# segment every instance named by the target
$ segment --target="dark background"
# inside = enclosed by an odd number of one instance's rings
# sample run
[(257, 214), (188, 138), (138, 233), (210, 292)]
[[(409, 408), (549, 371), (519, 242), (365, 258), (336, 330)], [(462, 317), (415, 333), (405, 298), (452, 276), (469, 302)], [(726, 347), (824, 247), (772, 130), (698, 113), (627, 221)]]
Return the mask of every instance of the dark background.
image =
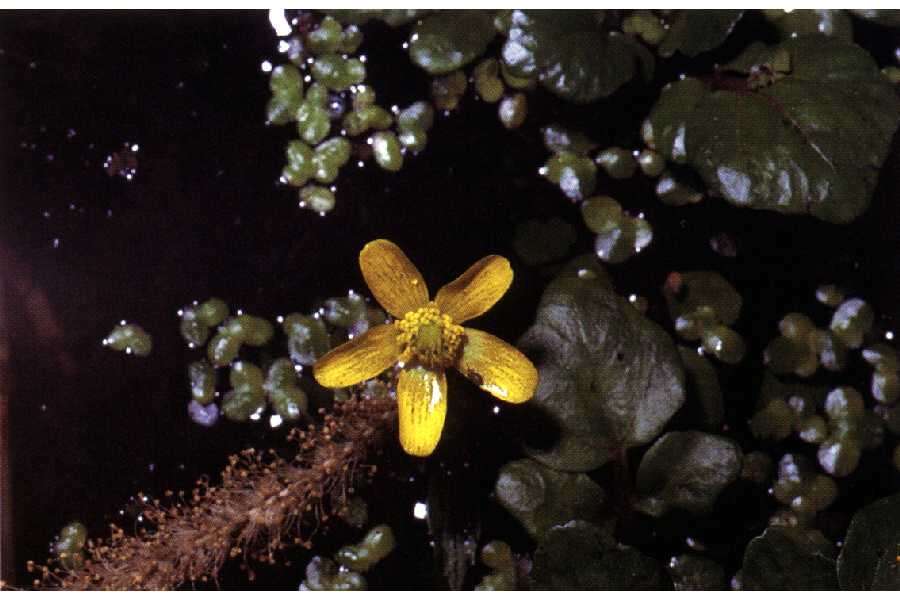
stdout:
[[(640, 148), (637, 130), (661, 83), (733, 57), (751, 39), (775, 39), (758, 14), (746, 17), (722, 49), (693, 61), (674, 59), (659, 66), (655, 85), (629, 84), (610, 99), (584, 107), (568, 106), (539, 91), (529, 96), (529, 121), (515, 133), (503, 130), (493, 107), (468, 97), (459, 112), (438, 119), (425, 152), (410, 158), (399, 175), (348, 164), (338, 180), (338, 207), (324, 218), (297, 207), (296, 191), (277, 185), (285, 144), (294, 128), (264, 126), (269, 77), (259, 69), (262, 61), (283, 62), (265, 12), (3, 12), (0, 16), (0, 258), (8, 288), (39, 291), (10, 299), (13, 389), (9, 410), (17, 584), (25, 584), (24, 562), (44, 559), (53, 536), (71, 519), (84, 521), (93, 536), (105, 534), (110, 519), (135, 527), (126, 502), (139, 490), (158, 497), (166, 488), (187, 488), (201, 474), (219, 472), (227, 454), (248, 445), (275, 444), (284, 434), (263, 423), (237, 425), (223, 421), (207, 430), (187, 419), (186, 365), (197, 356), (179, 337), (176, 310), (191, 301), (219, 295), (233, 307), (271, 318), (295, 310), (308, 311), (322, 298), (364, 288), (355, 257), (365, 241), (387, 236), (404, 248), (435, 290), (483, 255), (496, 252), (512, 258), (517, 277), (511, 291), (478, 325), (513, 341), (528, 327), (550, 272), (521, 265), (511, 247), (516, 224), (530, 218), (560, 216), (575, 226), (580, 237), (571, 254), (591, 251), (591, 240), (576, 208), (536, 172), (547, 158), (537, 127), (556, 121), (582, 128), (601, 144)], [(735, 208), (713, 199), (688, 208), (666, 208), (655, 199), (652, 182), (638, 176), (624, 182), (599, 177), (598, 192), (614, 195), (628, 210), (644, 212), (654, 228), (655, 241), (642, 255), (610, 269), (620, 292), (647, 295), (652, 316), (669, 328), (659, 290), (669, 270), (718, 269), (739, 288), (745, 307), (736, 328), (750, 343), (745, 367), (720, 369), (731, 431), (747, 450), (758, 447), (745, 429), (758, 389), (761, 350), (776, 332), (776, 321), (788, 311), (803, 310), (821, 324), (829, 312), (813, 300), (818, 284), (836, 282), (873, 303), (885, 330), (898, 327), (900, 157), (895, 142), (870, 211), (849, 227)], [(636, 518), (620, 531), (621, 538), (664, 560), (687, 549), (687, 538), (701, 539), (731, 573), (739, 567), (745, 542), (761, 531), (775, 506), (762, 489), (739, 485), (722, 496), (714, 516), (699, 518), (678, 514), (657, 523)], [(369, 492), (373, 523), (388, 522), (398, 532), (399, 549), (368, 577), (371, 587), (431, 587), (436, 576), (424, 523), (411, 518), (412, 504), (427, 494), (421, 467), (392, 452), (387, 473)], [(463, 456), (479, 458), (459, 491), (479, 497), (483, 542), (500, 536), (521, 552), (532, 549), (522, 530), (486, 497), (498, 465), (515, 454), (516, 413), (491, 419), (489, 402), (461, 402), (473, 422), (456, 441)], [(369, 78), (385, 106), (428, 98), (428, 79), (411, 65), (401, 47), (405, 34), (376, 24), (365, 28)], [(900, 487), (900, 478), (887, 464), (890, 442), (857, 473), (841, 482), (842, 498), (819, 526), (837, 541), (855, 509)], [(154, 352), (146, 359), (103, 349), (100, 341), (120, 319), (138, 322), (154, 335)], [(898, 41), (896, 33), (857, 23), (857, 41), (888, 65)], [(253, 587), (297, 589), (308, 555), (299, 552), (292, 568), (262, 571)], [(126, 144), (138, 144), (136, 176), (130, 181), (106, 172), (103, 161)], [(721, 257), (710, 249), (709, 238), (722, 232), (736, 241), (737, 257)], [(323, 555), (360, 534), (339, 530), (318, 548)], [(232, 568), (222, 576), (225, 588), (246, 585)], [(46, 296), (48, 310), (33, 311), (35, 294)], [(688, 409), (672, 425), (691, 427)], [(611, 475), (602, 469), (592, 475), (605, 484)], [(474, 396), (458, 381), (460, 397)], [(775, 461), (785, 448), (772, 447)]]

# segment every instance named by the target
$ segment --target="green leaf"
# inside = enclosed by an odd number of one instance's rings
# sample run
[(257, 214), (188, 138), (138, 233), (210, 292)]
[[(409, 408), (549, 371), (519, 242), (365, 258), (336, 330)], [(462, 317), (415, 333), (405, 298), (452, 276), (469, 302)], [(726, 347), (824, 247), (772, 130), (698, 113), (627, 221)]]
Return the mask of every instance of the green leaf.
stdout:
[(667, 284), (663, 289), (663, 293), (668, 305), (670, 314), (674, 321), (683, 316), (696, 311), (702, 307), (710, 307), (718, 321), (727, 325), (733, 324), (738, 318), (742, 305), (742, 299), (740, 295), (727, 279), (715, 272), (709, 271), (680, 272), (680, 284), (676, 290)]
[(572, 521), (564, 525), (554, 527), (549, 531), (545, 540), (535, 552), (532, 573), (532, 588), (539, 590), (659, 590), (662, 585), (661, 569), (656, 561), (633, 548), (619, 544), (598, 526), (582, 521)]
[(575, 268), (565, 270), (544, 292), (534, 324), (519, 342), (539, 367), (540, 381), (534, 398), (529, 404), (549, 417), (560, 433), (549, 448), (528, 447), (527, 454), (554, 468), (575, 471), (587, 471), (599, 467), (616, 454), (628, 448), (649, 443), (660, 433), (666, 423), (684, 402), (684, 379), (680, 360), (672, 340), (662, 328), (642, 315), (611, 289), (605, 279), (574, 275)]
[(773, 495), (780, 502), (788, 506), (799, 515), (806, 515), (813, 514), (826, 508), (836, 499), (838, 491), (836, 484), (830, 477), (816, 472), (811, 462), (804, 456), (789, 454), (785, 454), (781, 459), (778, 466), (777, 480), (773, 486)]
[(791, 39), (773, 47), (751, 46), (730, 68), (741, 73), (725, 73), (708, 80), (689, 78), (667, 85), (643, 128), (645, 142), (672, 161), (688, 164), (698, 171), (711, 194), (721, 196), (735, 205), (795, 214), (808, 213), (830, 222), (847, 223), (859, 216), (867, 207), (900, 117), (900, 102), (891, 84), (881, 75), (872, 57), (862, 48), (829, 36), (813, 35)]
[(646, 78), (652, 77), (653, 57), (645, 47), (630, 37), (603, 27), (604, 13), (600, 11), (574, 10), (557, 11), (543, 10), (514, 10), (511, 14), (507, 41), (502, 50), (503, 61), (515, 77), (537, 77), (544, 87), (564, 99), (579, 103), (587, 103), (610, 95), (625, 83), (631, 80), (640, 68)]
[(465, 66), (484, 52), (496, 33), (493, 23), (493, 12), (482, 10), (450, 10), (438, 12), (423, 19), (413, 30), (409, 45), (410, 57), (414, 63), (432, 75), (443, 75)]
[(872, 503), (855, 514), (850, 524), (837, 564), (839, 582), (842, 590), (900, 590), (900, 569), (896, 564), (896, 557), (900, 551), (900, 494), (895, 494)]
[(695, 431), (667, 432), (645, 453), (638, 470), (636, 480), (636, 491), (643, 496), (638, 502), (638, 509), (657, 517), (670, 509), (678, 508), (697, 513), (703, 513), (711, 510), (719, 493), (729, 484), (737, 479), (741, 472), (742, 452), (736, 443), (724, 437)]
[(689, 385), (694, 391), (699, 402), (700, 410), (705, 426), (711, 430), (720, 428), (724, 419), (724, 409), (721, 389), (716, 372), (709, 360), (692, 349), (679, 345), (678, 350), (688, 376)]
[(833, 9), (802, 9), (789, 12), (779, 9), (763, 10), (767, 19), (778, 29), (782, 39), (787, 39), (801, 35), (816, 34), (822, 34), (835, 37), (850, 42), (853, 35), (852, 21), (845, 10)]
[(500, 470), (494, 489), (497, 501), (515, 517), (535, 540), (541, 542), (552, 526), (564, 524), (574, 519), (593, 521), (600, 517), (605, 497), (604, 491), (586, 475), (560, 472), (549, 468), (534, 460), (526, 458), (507, 463)]
[(769, 526), (763, 534), (750, 541), (745, 552), (742, 571), (743, 589), (750, 591), (796, 590), (838, 590), (838, 584), (835, 569), (835, 547), (818, 531), (797, 527)]
[(586, 154), (598, 146), (593, 142), (582, 132), (575, 130), (571, 130), (555, 123), (551, 123), (541, 129), (541, 131), (546, 148), (555, 154), (560, 154), (564, 152), (581, 155)]
[(743, 14), (743, 10), (705, 10), (678, 10), (671, 21), (668, 33), (662, 41), (658, 49), (660, 56), (667, 57), (671, 56), (677, 51), (687, 56), (692, 57), (717, 47), (725, 40)]
[(393, 9), (377, 10), (355, 9), (332, 10), (324, 11), (342, 23), (347, 24), (355, 24), (360, 25), (372, 20), (379, 20), (393, 27), (397, 27), (408, 23), (415, 20), (432, 11), (419, 9)]

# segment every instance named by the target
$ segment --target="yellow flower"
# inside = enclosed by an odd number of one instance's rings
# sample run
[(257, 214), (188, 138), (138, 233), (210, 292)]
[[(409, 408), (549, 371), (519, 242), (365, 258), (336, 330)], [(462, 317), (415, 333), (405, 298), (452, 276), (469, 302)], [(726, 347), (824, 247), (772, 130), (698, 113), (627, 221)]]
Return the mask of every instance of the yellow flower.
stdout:
[(537, 371), (529, 359), (511, 345), (483, 331), (460, 326), (464, 322), (484, 314), (502, 297), (512, 283), (513, 273), (508, 261), (501, 256), (493, 255), (482, 258), (455, 280), (441, 288), (432, 302), (421, 274), (396, 244), (381, 238), (369, 243), (360, 251), (359, 260), (362, 274), (375, 298), (397, 321), (370, 328), (367, 332), (332, 350), (316, 362), (313, 375), (321, 385), (331, 388), (347, 387), (371, 378), (396, 364), (401, 368), (397, 384), (400, 441), (405, 451), (414, 456), (429, 456), (439, 442), (446, 414), (447, 390), (445, 369), (454, 367), (481, 388), (501, 400), (512, 403), (523, 403), (532, 397), (538, 382)]

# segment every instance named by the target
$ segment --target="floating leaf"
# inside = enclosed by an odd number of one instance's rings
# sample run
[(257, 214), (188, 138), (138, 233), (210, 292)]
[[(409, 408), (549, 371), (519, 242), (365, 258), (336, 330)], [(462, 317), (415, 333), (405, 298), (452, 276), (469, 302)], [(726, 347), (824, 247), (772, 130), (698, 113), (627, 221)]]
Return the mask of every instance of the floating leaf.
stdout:
[(852, 21), (845, 10), (835, 9), (796, 9), (789, 12), (781, 9), (772, 9), (762, 11), (768, 20), (778, 29), (782, 39), (787, 39), (801, 35), (814, 34), (821, 34), (838, 38), (847, 41), (852, 41), (853, 33)]
[(841, 590), (900, 590), (900, 570), (896, 565), (896, 557), (900, 548), (900, 493), (879, 500), (865, 507), (855, 514), (849, 526), (837, 565)]
[(679, 345), (678, 350), (688, 376), (688, 383), (693, 389), (698, 399), (704, 424), (708, 429), (716, 429), (722, 426), (724, 418), (724, 409), (721, 389), (716, 372), (710, 361), (693, 350)]
[(741, 75), (723, 75), (723, 80), (689, 78), (667, 85), (643, 128), (645, 142), (674, 162), (687, 163), (698, 171), (710, 192), (734, 204), (792, 214), (807, 213), (831, 222), (846, 223), (860, 215), (866, 208), (900, 116), (900, 103), (890, 83), (884, 79), (870, 55), (858, 46), (830, 37), (817, 35), (794, 38), (772, 48), (752, 47), (729, 68), (741, 71)]
[(587, 471), (599, 467), (620, 451), (651, 442), (684, 402), (684, 380), (679, 357), (672, 341), (662, 328), (644, 317), (613, 291), (603, 279), (575, 276), (573, 268), (567, 270), (547, 287), (541, 300), (535, 323), (521, 339), (521, 347), (532, 356), (540, 371), (540, 382), (530, 405), (547, 413), (560, 431), (560, 436), (550, 448), (528, 447), (528, 454), (553, 468), (575, 471)]
[(813, 465), (806, 457), (790, 454), (785, 454), (779, 463), (777, 479), (773, 487), (773, 495), (780, 502), (788, 506), (799, 515), (813, 514), (827, 508), (836, 499), (838, 490), (836, 485), (830, 477), (815, 472)]
[(853, 472), (859, 463), (862, 449), (862, 427), (865, 414), (864, 402), (861, 395), (853, 387), (841, 386), (829, 392), (825, 402), (825, 410), (827, 414), (830, 436), (821, 443), (817, 454), (819, 463), (827, 473), (841, 478)]
[(498, 116), (501, 122), (506, 129), (515, 129), (519, 127), (524, 123), (527, 116), (527, 98), (524, 93), (520, 92), (504, 97), (498, 106)]
[(662, 584), (661, 568), (655, 560), (642, 554), (636, 549), (618, 544), (607, 534), (597, 526), (583, 521), (572, 521), (566, 524), (554, 527), (549, 531), (545, 540), (535, 552), (532, 571), (533, 589), (566, 591), (573, 590), (658, 590)]
[(558, 185), (563, 193), (570, 199), (574, 201), (581, 201), (592, 193), (596, 185), (596, 175), (597, 167), (591, 159), (568, 152), (563, 152), (552, 156), (540, 171), (543, 176), (553, 183)]
[[(658, 153), (652, 150), (645, 149), (640, 152), (637, 159), (638, 164), (643, 174), (648, 177), (658, 177), (663, 174), (665, 167), (665, 159)], [(676, 186), (674, 178), (672, 179), (672, 186)], [(657, 194), (661, 196), (659, 187), (657, 187)], [(663, 194), (667, 191), (664, 188)]]
[(124, 352), (131, 355), (145, 357), (149, 355), (152, 350), (152, 336), (148, 333), (140, 326), (136, 324), (127, 324), (123, 322), (115, 327), (102, 341), (103, 345), (111, 349)]
[(206, 360), (201, 360), (190, 363), (188, 367), (188, 375), (191, 388), (191, 394), (193, 401), (205, 406), (213, 401), (215, 392), (216, 377), (215, 372), (211, 365)]
[(634, 77), (640, 68), (649, 79), (653, 68), (653, 57), (645, 47), (630, 37), (603, 27), (604, 13), (600, 11), (574, 10), (559, 11), (539, 10), (512, 10), (507, 41), (502, 50), (503, 61), (513, 75), (526, 78), (537, 77), (544, 87), (564, 99), (580, 103), (586, 103), (608, 96)]
[(741, 472), (742, 452), (736, 443), (724, 437), (695, 431), (666, 433), (651, 447), (643, 457), (636, 476), (636, 491), (643, 496), (638, 502), (638, 509), (657, 517), (671, 509), (677, 508), (697, 513), (708, 512), (712, 508), (719, 493), (729, 484), (737, 479)]
[(677, 51), (692, 58), (703, 52), (714, 49), (725, 40), (743, 14), (743, 10), (721, 10), (705, 9), (703, 10), (678, 10), (670, 21), (667, 35), (662, 40), (658, 49), (660, 56), (667, 57), (671, 56)]
[(742, 298), (731, 284), (726, 279), (716, 272), (704, 271), (694, 271), (679, 273), (680, 280), (676, 290), (668, 284), (663, 288), (663, 293), (669, 307), (669, 311), (673, 320), (677, 320), (681, 316), (693, 312), (702, 307), (710, 307), (718, 321), (727, 325), (733, 324), (738, 318), (742, 305)]
[(396, 542), (393, 532), (390, 526), (383, 524), (370, 529), (359, 544), (341, 548), (335, 555), (335, 560), (340, 564), (348, 569), (359, 572), (366, 572), (383, 559), (395, 548)]
[(449, 10), (437, 12), (423, 19), (413, 30), (409, 45), (410, 57), (414, 63), (432, 75), (442, 75), (463, 67), (482, 54), (496, 34), (493, 23), (493, 12), (482, 10)]
[(864, 336), (871, 328), (874, 322), (874, 313), (869, 305), (864, 301), (858, 298), (851, 298), (841, 303), (837, 308), (832, 318), (830, 329), (844, 344), (851, 348), (859, 348), (862, 344)]
[(300, 590), (323, 591), (362, 591), (367, 589), (367, 583), (363, 575), (354, 571), (338, 568), (334, 561), (316, 555), (308, 564), (305, 571), (305, 578), (300, 586)]
[(658, 45), (666, 35), (668, 31), (659, 17), (649, 10), (636, 10), (629, 13), (622, 21), (622, 29), (624, 33), (639, 35), (643, 41), (649, 45), (654, 46)]
[(600, 517), (605, 495), (602, 489), (586, 475), (560, 472), (549, 468), (534, 460), (526, 458), (508, 463), (501, 468), (494, 489), (497, 500), (520, 522), (534, 539), (540, 542), (552, 526), (565, 524), (573, 519), (592, 521)]
[(743, 589), (750, 591), (796, 590), (837, 590), (838, 585), (835, 567), (836, 548), (819, 531), (796, 527), (770, 526), (759, 536), (750, 541), (745, 552), (742, 571)]
[(337, 10), (334, 9), (325, 11), (343, 23), (350, 23), (360, 25), (372, 20), (379, 20), (393, 27), (397, 27), (408, 23), (422, 17), (432, 11), (417, 9), (390, 9), (380, 10), (358, 9), (349, 9)]
[(582, 132), (570, 130), (557, 124), (551, 124), (541, 129), (543, 137), (544, 143), (547, 149), (556, 154), (567, 152), (574, 154), (583, 155), (595, 148), (596, 144), (589, 139)]
[(626, 179), (631, 177), (637, 169), (637, 164), (631, 152), (621, 147), (609, 147), (597, 154), (595, 161), (598, 165), (603, 167), (606, 172), (611, 178), (618, 179)]

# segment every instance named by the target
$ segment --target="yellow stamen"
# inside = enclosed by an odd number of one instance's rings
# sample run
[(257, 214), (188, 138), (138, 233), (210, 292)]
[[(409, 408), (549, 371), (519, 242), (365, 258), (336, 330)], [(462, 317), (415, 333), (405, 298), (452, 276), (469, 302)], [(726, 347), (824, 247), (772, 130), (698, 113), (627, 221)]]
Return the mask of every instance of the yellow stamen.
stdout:
[(455, 324), (448, 315), (441, 313), (434, 302), (430, 302), (426, 305), (414, 311), (407, 312), (402, 319), (395, 323), (400, 332), (397, 337), (401, 350), (399, 361), (406, 364), (416, 363), (429, 369), (447, 368), (456, 363), (464, 337), (464, 327)]

